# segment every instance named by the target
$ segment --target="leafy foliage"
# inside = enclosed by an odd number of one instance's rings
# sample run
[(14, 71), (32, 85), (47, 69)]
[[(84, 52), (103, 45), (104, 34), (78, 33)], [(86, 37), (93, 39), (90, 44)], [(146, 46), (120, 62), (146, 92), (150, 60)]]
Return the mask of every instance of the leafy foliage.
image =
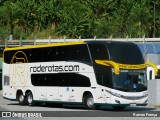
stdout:
[(154, 24), (153, 20), (154, 16), (154, 1), (156, 5), (155, 13), (156, 11), (156, 17), (155, 21), (156, 25), (156, 37), (159, 37), (160, 31), (160, 1), (144, 0), (0, 0), (0, 39), (5, 39), (10, 34), (14, 34), (14, 39), (18, 39), (21, 37), (25, 39), (34, 39), (34, 37), (42, 38), (51, 36), (54, 38), (66, 36), (69, 38), (76, 38), (80, 36), (83, 38), (93, 38), (94, 35), (100, 38), (109, 37), (112, 35), (114, 37), (126, 37), (127, 35), (130, 37), (141, 37), (144, 35), (147, 37), (152, 37), (153, 35)]

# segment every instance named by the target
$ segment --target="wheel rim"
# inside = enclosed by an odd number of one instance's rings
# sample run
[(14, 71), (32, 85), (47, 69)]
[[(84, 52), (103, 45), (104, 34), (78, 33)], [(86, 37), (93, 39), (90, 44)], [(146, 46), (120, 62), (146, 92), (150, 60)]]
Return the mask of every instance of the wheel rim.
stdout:
[(33, 100), (33, 99), (32, 95), (28, 95), (28, 103), (31, 104)]
[(94, 104), (94, 99), (93, 98), (89, 98), (87, 101), (87, 106), (93, 106)]
[(19, 101), (22, 102), (24, 101), (24, 96), (21, 94), (19, 97)]

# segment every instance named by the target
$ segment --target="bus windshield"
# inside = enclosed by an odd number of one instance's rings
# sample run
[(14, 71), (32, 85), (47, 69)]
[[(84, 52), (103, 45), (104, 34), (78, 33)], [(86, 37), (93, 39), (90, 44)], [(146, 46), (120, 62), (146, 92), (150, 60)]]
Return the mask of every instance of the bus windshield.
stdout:
[(117, 62), (117, 63), (126, 64), (143, 64), (144, 62), (144, 60), (140, 51), (140, 50), (137, 45), (136, 45), (132, 43), (123, 43), (113, 42), (109, 44), (107, 44), (107, 46), (109, 51), (110, 57), (111, 60)]
[(119, 75), (115, 75), (114, 72), (114, 71), (112, 68), (113, 74), (113, 88), (117, 90), (128, 92), (139, 92), (147, 90), (147, 84), (146, 75), (146, 71), (144, 70), (121, 70)]

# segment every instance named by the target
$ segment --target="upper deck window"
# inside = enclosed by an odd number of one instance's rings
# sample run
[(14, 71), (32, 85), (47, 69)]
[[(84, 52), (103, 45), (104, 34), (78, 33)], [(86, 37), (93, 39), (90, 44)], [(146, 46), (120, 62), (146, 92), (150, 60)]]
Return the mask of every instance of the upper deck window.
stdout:
[[(47, 47), (37, 48), (26, 49), (12, 50), (8, 51), (10, 50), (4, 52), (4, 62), (10, 64), (12, 59), (15, 54), (16, 53), (20, 51), (24, 53), (27, 58), (27, 62), (31, 63), (36, 62), (43, 62), (60, 61), (76, 61), (85, 63), (90, 64), (91, 61), (90, 60), (89, 52), (87, 46), (88, 45), (82, 44), (78, 45), (74, 45), (58, 46)], [(16, 54), (16, 57), (17, 59), (25, 57), (20, 54)], [(16, 63), (16, 61), (12, 61), (12, 63)]]
[(102, 44), (89, 44), (89, 46), (91, 54), (93, 60), (105, 60), (109, 59), (109, 58), (106, 46)]
[(125, 64), (144, 64), (144, 60), (141, 52), (138, 46), (134, 44), (130, 43), (119, 43), (115, 42), (113, 43), (107, 44), (107, 45), (109, 52), (111, 61), (112, 60), (118, 63)]

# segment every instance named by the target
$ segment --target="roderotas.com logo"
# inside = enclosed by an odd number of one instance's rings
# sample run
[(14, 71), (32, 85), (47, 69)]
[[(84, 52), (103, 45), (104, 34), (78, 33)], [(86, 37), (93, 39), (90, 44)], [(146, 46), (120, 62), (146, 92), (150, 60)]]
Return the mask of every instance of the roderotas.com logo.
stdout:
[(42, 66), (41, 64), (38, 66), (30, 67), (30, 72), (68, 72), (66, 71), (71, 72), (71, 71), (75, 72), (79, 72), (80, 68), (79, 65), (67, 65), (61, 66), (63, 65), (58, 66), (54, 65), (54, 64), (50, 66)]

